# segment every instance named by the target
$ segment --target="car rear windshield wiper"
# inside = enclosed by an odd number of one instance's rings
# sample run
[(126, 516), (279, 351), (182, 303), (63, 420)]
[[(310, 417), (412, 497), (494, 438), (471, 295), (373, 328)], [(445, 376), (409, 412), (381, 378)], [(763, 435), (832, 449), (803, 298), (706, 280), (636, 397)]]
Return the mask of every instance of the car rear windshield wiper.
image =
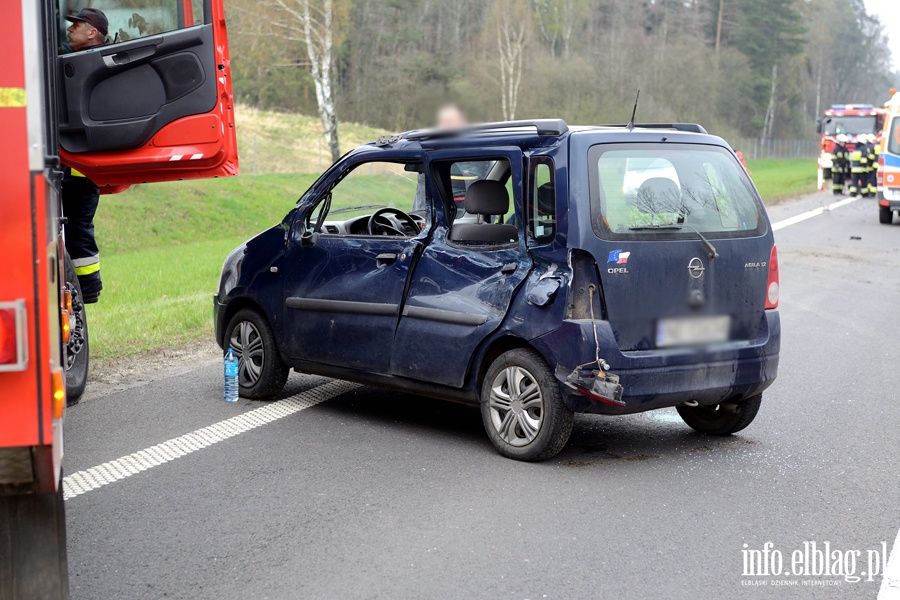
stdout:
[(680, 230), (685, 227), (687, 227), (695, 232), (708, 251), (709, 257), (711, 261), (718, 257), (719, 255), (714, 246), (694, 227), (688, 224), (673, 224), (654, 224), (629, 227), (629, 229), (633, 231), (656, 230)]

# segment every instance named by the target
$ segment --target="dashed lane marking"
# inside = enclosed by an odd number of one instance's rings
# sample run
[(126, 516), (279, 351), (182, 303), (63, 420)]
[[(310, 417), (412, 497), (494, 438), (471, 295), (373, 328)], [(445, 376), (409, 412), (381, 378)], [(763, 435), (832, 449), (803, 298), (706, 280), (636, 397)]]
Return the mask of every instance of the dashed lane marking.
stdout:
[(826, 206), (810, 210), (777, 222), (772, 224), (772, 230), (775, 231), (803, 221), (822, 214), (827, 211), (831, 211), (856, 201), (860, 197), (851, 197), (836, 201)]
[(900, 600), (900, 532), (898, 532), (885, 571), (877, 600)]
[(332, 381), (287, 398), (241, 414), (106, 463), (66, 476), (63, 481), (64, 496), (66, 500), (91, 491), (194, 452), (258, 427), (293, 414), (360, 387), (358, 384), (341, 381)]

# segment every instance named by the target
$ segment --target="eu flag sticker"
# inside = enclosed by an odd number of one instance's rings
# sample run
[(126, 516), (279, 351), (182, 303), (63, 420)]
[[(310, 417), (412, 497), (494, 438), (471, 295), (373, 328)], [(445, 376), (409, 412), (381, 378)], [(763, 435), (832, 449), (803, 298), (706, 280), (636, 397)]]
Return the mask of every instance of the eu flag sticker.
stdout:
[(627, 264), (627, 261), (630, 255), (630, 252), (624, 252), (621, 250), (614, 250), (609, 253), (608, 263)]

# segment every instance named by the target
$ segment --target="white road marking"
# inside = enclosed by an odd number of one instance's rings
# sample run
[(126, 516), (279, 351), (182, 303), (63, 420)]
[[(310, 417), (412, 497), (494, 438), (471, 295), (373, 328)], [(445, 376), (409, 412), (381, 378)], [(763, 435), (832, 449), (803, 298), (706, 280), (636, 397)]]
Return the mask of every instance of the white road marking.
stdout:
[(900, 600), (900, 531), (896, 537), (885, 572), (878, 596), (876, 600)]
[(826, 211), (831, 211), (856, 201), (860, 196), (855, 197), (849, 197), (832, 203), (824, 207), (820, 207), (794, 216), (777, 222), (772, 224), (772, 230), (775, 231), (803, 221), (822, 214)]
[(65, 500), (69, 499), (186, 455), (250, 430), (290, 415), (360, 387), (358, 384), (342, 381), (332, 381), (287, 398), (241, 414), (106, 463), (66, 476), (63, 481)]

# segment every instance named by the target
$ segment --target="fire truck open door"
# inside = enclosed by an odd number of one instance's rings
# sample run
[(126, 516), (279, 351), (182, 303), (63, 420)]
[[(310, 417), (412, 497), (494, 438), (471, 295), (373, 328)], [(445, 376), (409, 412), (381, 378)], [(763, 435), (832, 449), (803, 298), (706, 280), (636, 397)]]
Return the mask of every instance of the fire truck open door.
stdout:
[[(237, 175), (238, 164), (229, 58), (222, 0), (105, 0), (100, 7), (109, 19), (109, 38), (112, 43), (74, 53), (64, 53), (57, 58), (57, 80), (60, 111), (59, 137), (61, 161), (99, 184), (103, 192), (114, 192), (138, 183)], [(65, 40), (66, 21), (60, 21), (60, 40)], [(62, 0), (79, 5), (88, 3), (77, 0)]]

